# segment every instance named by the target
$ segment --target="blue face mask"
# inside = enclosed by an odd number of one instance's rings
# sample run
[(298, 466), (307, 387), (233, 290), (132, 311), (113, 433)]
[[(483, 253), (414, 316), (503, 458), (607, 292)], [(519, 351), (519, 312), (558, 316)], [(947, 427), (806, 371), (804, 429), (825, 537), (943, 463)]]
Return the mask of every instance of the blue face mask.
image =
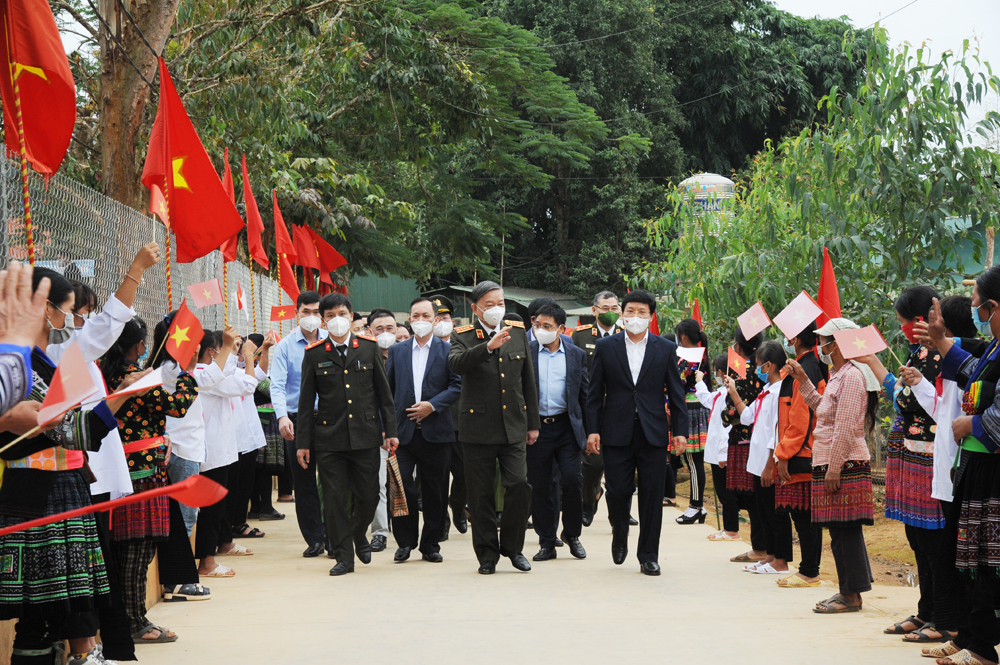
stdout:
[(768, 373), (763, 370), (761, 366), (756, 368), (756, 373), (758, 377), (762, 382), (767, 383), (769, 380)]
[(783, 347), (787, 354), (795, 356), (795, 347), (789, 341), (787, 337), (783, 337)]
[[(988, 337), (992, 336), (990, 320), (982, 321), (979, 314), (979, 308), (972, 306), (971, 309), (972, 319), (978, 330), (983, 336)], [(993, 314), (991, 312), (990, 319), (992, 319)]]

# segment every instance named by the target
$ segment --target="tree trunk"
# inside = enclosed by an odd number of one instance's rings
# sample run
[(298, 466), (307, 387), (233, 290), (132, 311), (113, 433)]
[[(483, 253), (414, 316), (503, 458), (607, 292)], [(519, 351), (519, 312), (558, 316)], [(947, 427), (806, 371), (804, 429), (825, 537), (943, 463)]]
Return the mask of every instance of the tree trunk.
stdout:
[[(153, 114), (146, 114), (152, 91), (144, 78), (156, 85), (157, 58), (140, 36), (139, 29), (157, 54), (162, 51), (178, 8), (179, 0), (121, 0), (138, 25), (138, 31), (117, 0), (98, 0), (99, 11), (108, 24), (101, 24), (99, 43), (102, 69), (99, 101), (99, 129), (101, 157), (101, 176), (104, 194), (135, 209), (145, 210), (146, 202), (140, 180), (145, 152), (145, 139)], [(124, 45), (124, 52), (117, 44)]]

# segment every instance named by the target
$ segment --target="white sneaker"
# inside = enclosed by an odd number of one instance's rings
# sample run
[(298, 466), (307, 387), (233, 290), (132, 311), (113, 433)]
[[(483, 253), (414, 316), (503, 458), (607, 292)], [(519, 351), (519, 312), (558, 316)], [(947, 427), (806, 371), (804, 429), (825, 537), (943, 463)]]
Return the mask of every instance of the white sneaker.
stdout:
[(108, 660), (103, 657), (103, 645), (98, 644), (86, 654), (84, 658), (71, 658), (67, 661), (67, 665), (117, 665), (117, 661)]

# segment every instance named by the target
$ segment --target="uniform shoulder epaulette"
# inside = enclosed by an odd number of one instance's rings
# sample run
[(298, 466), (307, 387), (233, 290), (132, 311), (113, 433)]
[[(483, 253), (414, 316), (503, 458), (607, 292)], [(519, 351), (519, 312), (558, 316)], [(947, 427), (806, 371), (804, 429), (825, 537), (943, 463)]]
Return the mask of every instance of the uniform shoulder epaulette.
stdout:
[(584, 324), (576, 327), (573, 332), (578, 332), (590, 329), (593, 327), (593, 324)]
[(505, 320), (504, 323), (509, 326), (517, 327), (523, 329), (526, 327), (522, 321), (510, 320)]
[(377, 339), (371, 336), (362, 334), (357, 334), (356, 337), (360, 339), (364, 339), (368, 341), (377, 343)]
[(317, 340), (317, 341), (307, 345), (306, 350), (308, 350), (318, 346), (325, 343), (327, 339), (323, 338), (322, 338)]
[(474, 327), (473, 323), (455, 328), (454, 331), (456, 333), (463, 333), (472, 330)]

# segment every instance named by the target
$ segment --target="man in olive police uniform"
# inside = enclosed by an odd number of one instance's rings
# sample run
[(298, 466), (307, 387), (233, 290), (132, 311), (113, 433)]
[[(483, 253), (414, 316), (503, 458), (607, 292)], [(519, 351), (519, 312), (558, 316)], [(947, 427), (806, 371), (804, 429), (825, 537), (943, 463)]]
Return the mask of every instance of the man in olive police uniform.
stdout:
[[(495, 282), (486, 281), (478, 284), (472, 291), (473, 311), (477, 318), (474, 324), (457, 328), (452, 335), (448, 362), (450, 369), (462, 377), (459, 429), (462, 443), (474, 547), (482, 574), (492, 574), (501, 555), (509, 558), (516, 569), (526, 572), (532, 568), (522, 552), (530, 508), (531, 488), (527, 480), (526, 446), (535, 443), (540, 425), (538, 399), (530, 350), (523, 323), (504, 319), (505, 309), (502, 288)], [(495, 482), (497, 461), (500, 466), (501, 483), (505, 490), (504, 508), (498, 539), (495, 518)]]
[[(365, 565), (371, 561), (371, 548), (366, 536), (379, 502), (380, 447), (395, 448), (398, 444), (393, 397), (377, 342), (373, 338), (351, 335), (352, 307), (347, 295), (329, 294), (321, 300), (319, 309), (330, 336), (306, 347), (303, 361), (296, 442), (298, 462), (305, 468), (314, 454), (322, 492), (331, 556), (339, 562), (329, 573), (334, 576), (354, 572), (354, 553)], [(348, 506), (353, 506), (353, 514), (349, 514)]]

